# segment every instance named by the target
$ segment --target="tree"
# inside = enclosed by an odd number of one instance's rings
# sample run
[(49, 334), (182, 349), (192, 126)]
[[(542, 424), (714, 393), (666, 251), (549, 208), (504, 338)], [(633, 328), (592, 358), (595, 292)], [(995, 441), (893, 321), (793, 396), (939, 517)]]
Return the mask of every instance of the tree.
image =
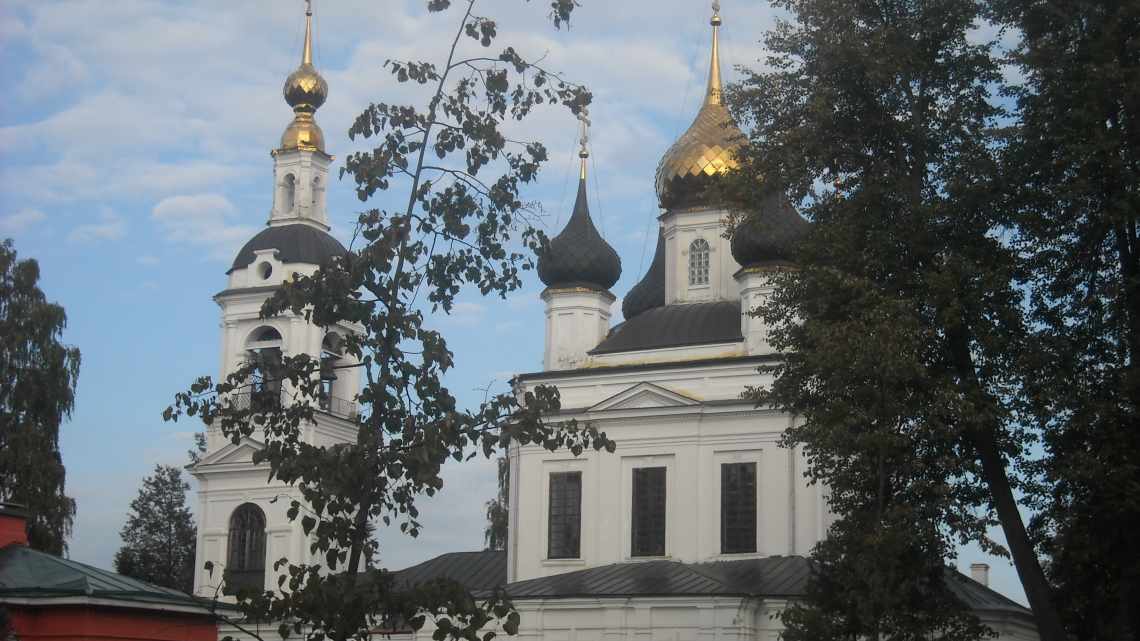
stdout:
[(508, 457), (499, 457), (497, 461), (497, 472), (498, 488), (496, 497), (486, 503), (487, 525), (484, 533), (487, 550), (506, 550), (509, 530), (509, 486), (510, 470)]
[(115, 555), (114, 566), (118, 573), (152, 583), (189, 593), (193, 591), (194, 563), (197, 532), (190, 509), (186, 506), (186, 492), (190, 486), (182, 478), (181, 470), (174, 466), (156, 465), (153, 474), (145, 478), (137, 496), (132, 502), (127, 520), (120, 533), (124, 544)]
[(1005, 232), (1013, 225), (1001, 203), (1002, 186), (996, 153), (1002, 109), (991, 99), (1001, 79), (990, 45), (971, 43), (970, 30), (985, 18), (986, 4), (976, 0), (895, 1), (782, 0), (776, 3), (794, 16), (768, 35), (771, 71), (750, 74), (736, 90), (733, 102), (745, 122), (754, 125), (734, 192), (747, 202), (761, 202), (766, 190), (784, 189), (794, 202), (802, 201), (813, 224), (797, 251), (799, 269), (775, 275), (776, 292), (760, 312), (773, 329), (772, 342), (786, 357), (770, 370), (775, 382), (755, 395), (758, 401), (802, 417), (784, 436), (785, 444), (805, 447), (810, 478), (827, 484), (840, 524), (834, 529), (850, 546), (839, 554), (817, 549), (822, 576), (816, 584), (840, 591), (839, 602), (854, 603), (856, 586), (828, 577), (853, 577), (852, 566), (874, 571), (860, 556), (882, 555), (867, 537), (888, 541), (912, 531), (903, 548), (922, 555), (909, 565), (907, 582), (873, 581), (865, 611), (883, 614), (859, 619), (850, 609), (837, 612), (818, 598), (807, 606), (817, 622), (839, 617), (848, 633), (922, 639), (940, 626), (938, 617), (900, 621), (887, 616), (901, 589), (931, 591), (930, 607), (945, 600), (946, 583), (928, 570), (960, 542), (974, 540), (993, 552), (1001, 549), (985, 535), (988, 525), (1000, 523), (1044, 640), (1063, 639), (1047, 585), (1012, 494), (1021, 479), (1014, 473), (1031, 439), (1012, 396), (1023, 382), (1019, 356), (1027, 340), (1020, 289), (1023, 267)]
[[(279, 590), (238, 596), (247, 618), (281, 622), (281, 631), (335, 639), (365, 638), (370, 630), (400, 620), (418, 629), (432, 618), (441, 637), (489, 639), (495, 631), (481, 631), (496, 622), (508, 634), (517, 632), (518, 616), (500, 594), (478, 604), (459, 585), (445, 581), (409, 587), (394, 585), (392, 575), (379, 566), (379, 544), (370, 534), (374, 523), (416, 535), (420, 529), (416, 499), (443, 489), (440, 468), (447, 461), (492, 454), (512, 442), (537, 443), (550, 449), (614, 448), (604, 434), (575, 422), (548, 424), (543, 416), (559, 407), (556, 390), (541, 387), (520, 400), (510, 393), (493, 396), (472, 410), (462, 410), (442, 380), (454, 362), (443, 335), (427, 326), (425, 312), (448, 312), (463, 289), (503, 296), (520, 285), (519, 274), (547, 244), (519, 190), (534, 179), (547, 154), (541, 143), (510, 137), (510, 122), (522, 120), (541, 104), (563, 105), (573, 114), (590, 102), (589, 92), (526, 60), (512, 46), (488, 53), (498, 34), (495, 20), (475, 13), (476, 0), (467, 0), (454, 7), (462, 14), (445, 62), (387, 61), (386, 68), (398, 82), (424, 87), (429, 93), (425, 106), (378, 103), (369, 105), (350, 128), (350, 137), (376, 141), (373, 150), (349, 154), (343, 171), (355, 181), (358, 197), (365, 202), (383, 191), (399, 191), (384, 201), (400, 203), (392, 209), (374, 208), (360, 214), (350, 254), (325, 264), (312, 276), (295, 275), (263, 306), (262, 315), (297, 313), (320, 327), (340, 322), (357, 323), (362, 332), (346, 337), (343, 348), (359, 360), (364, 379), (355, 441), (331, 448), (314, 447), (301, 440), (301, 431), (319, 405), (320, 362), (305, 355), (286, 356), (271, 375), (283, 381), (290, 402), (277, 407), (242, 409), (230, 395), (248, 387), (253, 371), (247, 367), (216, 383), (205, 377), (177, 396), (166, 417), (199, 416), (235, 441), (256, 431), (268, 444), (254, 459), (269, 464), (270, 478), (295, 486), (304, 500), (291, 503), (289, 518), (300, 519), (319, 561), (310, 564), (278, 559)], [(552, 0), (550, 17), (556, 27), (566, 23), (576, 2)], [(449, 0), (428, 0), (431, 13), (453, 9)]]
[(1017, 101), (1018, 121), (1005, 156), (1004, 171), (1013, 186), (1019, 246), (1032, 268), (1031, 305), (1038, 348), (1028, 355), (1026, 369), (1035, 372), (1025, 396), (1030, 413), (1043, 433), (1046, 454), (1038, 467), (1043, 482), (1038, 488), (1035, 528), (1068, 630), (1079, 639), (1139, 639), (1140, 631), (1140, 559), (1135, 552), (1132, 533), (1140, 527), (1140, 285), (1140, 85), (1140, 55), (1135, 44), (1140, 30), (1140, 10), (1135, 3), (1002, 0), (996, 4), (1002, 21), (1023, 36), (1012, 57), (1024, 75), (1024, 83), (1010, 92)]
[(59, 449), (59, 431), (62, 421), (71, 415), (80, 363), (80, 350), (60, 343), (66, 323), (66, 313), (60, 305), (48, 302), (38, 286), (39, 264), (33, 259), (19, 260), (10, 239), (0, 243), (0, 500), (22, 504), (29, 512), (27, 530), (30, 547), (61, 556), (66, 549), (76, 509), (75, 501), (65, 494), (65, 470)]

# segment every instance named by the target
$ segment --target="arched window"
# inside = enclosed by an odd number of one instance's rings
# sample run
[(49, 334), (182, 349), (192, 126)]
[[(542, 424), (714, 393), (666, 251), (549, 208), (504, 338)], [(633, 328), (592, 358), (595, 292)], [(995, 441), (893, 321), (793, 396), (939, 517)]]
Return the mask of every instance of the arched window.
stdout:
[(282, 207), (283, 211), (288, 212), (292, 211), (294, 207), (295, 195), (296, 189), (295, 178), (292, 173), (285, 176), (283, 187), (283, 200)]
[(699, 238), (691, 242), (689, 249), (689, 282), (690, 286), (699, 285), (707, 285), (709, 282), (710, 248), (708, 242), (701, 238)]
[(260, 591), (264, 589), (265, 579), (266, 534), (266, 518), (261, 508), (252, 503), (244, 503), (235, 509), (230, 518), (227, 549), (226, 576), (226, 591), (231, 594), (241, 589), (247, 589)]
[(319, 202), (321, 185), (319, 177), (314, 177), (312, 182), (311, 199), (311, 203), (313, 207), (318, 206)]

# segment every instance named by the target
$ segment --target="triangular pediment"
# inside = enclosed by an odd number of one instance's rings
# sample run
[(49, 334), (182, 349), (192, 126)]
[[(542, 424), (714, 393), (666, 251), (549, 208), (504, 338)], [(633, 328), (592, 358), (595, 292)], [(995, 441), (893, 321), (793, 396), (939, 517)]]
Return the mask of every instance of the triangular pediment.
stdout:
[(248, 438), (244, 438), (236, 444), (231, 443), (204, 457), (194, 467), (239, 463), (252, 463), (253, 454), (265, 448), (264, 443)]
[(632, 386), (592, 406), (589, 411), (594, 412), (614, 410), (656, 408), (683, 407), (700, 405), (700, 401), (652, 383), (644, 382)]

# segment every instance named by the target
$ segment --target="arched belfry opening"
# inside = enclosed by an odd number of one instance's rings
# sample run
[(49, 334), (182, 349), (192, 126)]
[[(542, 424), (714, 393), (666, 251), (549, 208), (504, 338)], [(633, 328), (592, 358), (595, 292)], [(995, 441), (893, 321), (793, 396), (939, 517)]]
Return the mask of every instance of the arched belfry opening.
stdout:
[(231, 515), (229, 522), (227, 549), (227, 560), (225, 568), (225, 593), (232, 594), (244, 589), (260, 591), (264, 589), (265, 581), (266, 533), (266, 518), (262, 509), (254, 503), (245, 503), (238, 506)]
[(282, 195), (282, 205), (281, 210), (285, 212), (291, 212), (294, 208), (296, 196), (296, 179), (292, 173), (286, 175), (283, 182)]
[(345, 338), (337, 332), (331, 331), (324, 336), (321, 347), (320, 366), (321, 391), (320, 408), (338, 416), (349, 416), (354, 413), (355, 404), (352, 397), (354, 392), (350, 388), (349, 377), (341, 375), (343, 368), (349, 364), (345, 351)]
[(252, 331), (246, 343), (246, 360), (253, 367), (249, 381), (248, 396), (251, 409), (268, 409), (280, 406), (281, 400), (281, 371), (283, 363), (283, 339), (281, 334), (275, 327), (263, 326)]

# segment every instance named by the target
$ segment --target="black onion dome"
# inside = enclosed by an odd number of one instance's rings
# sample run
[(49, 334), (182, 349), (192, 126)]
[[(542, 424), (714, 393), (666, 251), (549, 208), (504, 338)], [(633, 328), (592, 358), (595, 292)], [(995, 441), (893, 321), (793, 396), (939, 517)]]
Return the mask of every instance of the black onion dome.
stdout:
[(758, 266), (786, 265), (792, 263), (796, 244), (808, 231), (809, 223), (800, 216), (782, 193), (777, 191), (770, 194), (762, 201), (759, 210), (747, 213), (734, 232), (731, 242), (731, 252), (734, 259), (743, 267)]
[(645, 275), (629, 292), (623, 300), (622, 309), (624, 318), (628, 320), (650, 309), (665, 305), (665, 245), (663, 231), (659, 231), (658, 241), (652, 263)]
[(346, 255), (347, 251), (339, 241), (326, 232), (306, 224), (297, 223), (280, 226), (270, 226), (258, 233), (241, 248), (227, 273), (246, 267), (256, 260), (256, 251), (270, 249), (276, 250), (276, 257), (283, 263), (303, 263), (322, 265), (333, 257)]
[(601, 236), (592, 222), (588, 209), (586, 191), (586, 183), (583, 178), (579, 183), (578, 193), (572, 214), (563, 231), (550, 241), (548, 249), (539, 255), (537, 265), (538, 276), (549, 287), (584, 286), (608, 290), (616, 283), (621, 274), (621, 261), (617, 253)]

